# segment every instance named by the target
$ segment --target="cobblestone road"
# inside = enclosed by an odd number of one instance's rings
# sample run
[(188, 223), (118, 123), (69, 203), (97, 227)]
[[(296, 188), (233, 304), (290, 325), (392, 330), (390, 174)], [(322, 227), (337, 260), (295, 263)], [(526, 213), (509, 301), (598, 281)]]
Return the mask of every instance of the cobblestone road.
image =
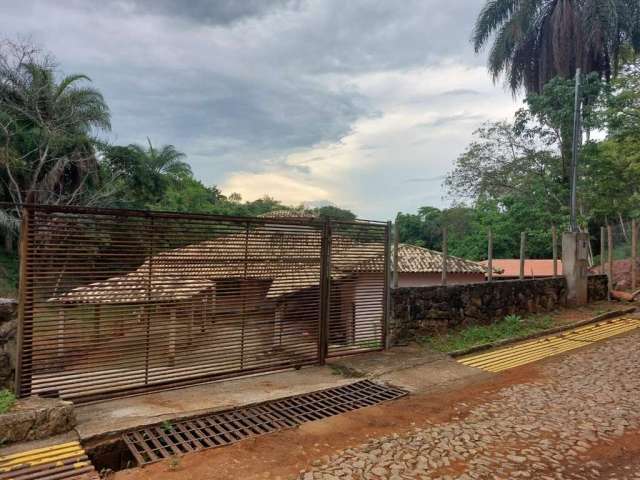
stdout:
[[(506, 388), (500, 391), (495, 399), (471, 409), (467, 415), (445, 424), (424, 425), (417, 417), (416, 427), (411, 433), (384, 437), (315, 462), (311, 469), (300, 473), (301, 480), (372, 479), (514, 479), (521, 478), (544, 479), (640, 479), (640, 465), (638, 461), (640, 418), (640, 332), (626, 336), (614, 338), (547, 362), (541, 367), (543, 374), (539, 380)], [(622, 457), (613, 462), (603, 459), (602, 450), (623, 451)], [(629, 455), (624, 455), (624, 448), (630, 448)]]

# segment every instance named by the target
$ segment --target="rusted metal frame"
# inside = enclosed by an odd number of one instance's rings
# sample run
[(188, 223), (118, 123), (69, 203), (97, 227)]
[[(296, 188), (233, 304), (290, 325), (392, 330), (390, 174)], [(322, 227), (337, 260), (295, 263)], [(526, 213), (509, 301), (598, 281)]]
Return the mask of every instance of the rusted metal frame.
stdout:
[[(19, 250), (19, 296), (18, 311), (15, 380), (15, 392), (17, 397), (21, 398), (30, 395), (31, 391), (32, 348), (33, 334), (33, 299), (31, 295), (27, 296), (27, 291), (32, 287), (29, 283), (30, 277), (30, 252), (29, 235), (31, 210), (23, 207), (21, 224)], [(29, 363), (29, 372), (22, 371), (24, 363)], [(24, 357), (28, 351), (29, 358)], [(29, 305), (26, 304), (29, 297)]]
[(390, 246), (391, 239), (390, 235), (391, 231), (391, 222), (387, 222), (384, 232), (384, 271), (383, 312), (381, 330), (381, 346), (385, 351), (391, 347), (390, 342), (391, 337), (389, 333), (391, 304), (390, 287), (390, 275), (391, 263), (390, 252), (391, 244)]
[[(289, 225), (293, 224), (304, 225), (321, 225), (326, 220), (319, 218), (298, 218), (294, 217), (282, 218), (222, 215), (203, 213), (193, 213), (157, 210), (152, 210), (88, 207), (65, 205), (53, 205), (24, 203), (20, 208), (36, 208), (41, 211), (65, 214), (87, 214), (120, 217), (140, 217), (144, 218), (151, 216), (164, 219), (197, 220), (217, 220), (223, 222), (244, 222), (249, 221), (264, 224), (274, 224)], [(332, 220), (335, 224), (348, 225), (384, 225), (385, 222), (367, 219), (356, 219), (354, 220)], [(0, 202), (0, 207), (7, 206), (14, 208), (14, 204), (7, 202)]]
[(150, 353), (151, 319), (152, 297), (151, 299), (153, 272), (153, 259), (155, 247), (154, 243), (155, 231), (154, 217), (153, 216), (149, 218), (150, 223), (151, 239), (148, 250), (147, 256), (149, 265), (148, 268), (147, 293), (147, 305), (145, 305), (146, 318), (145, 357), (145, 362), (144, 367), (145, 373), (144, 384), (149, 385), (149, 369)]
[(393, 284), (393, 288), (398, 288), (399, 280), (399, 244), (399, 227), (397, 221), (393, 225)]
[(329, 326), (330, 316), (330, 301), (331, 279), (331, 254), (332, 232), (331, 221), (327, 220), (323, 224), (320, 257), (321, 261), (320, 272), (320, 309), (318, 344), (318, 360), (320, 365), (325, 365), (328, 353)]
[(240, 368), (243, 369), (244, 365), (245, 334), (246, 320), (246, 284), (248, 268), (249, 239), (249, 232), (250, 226), (249, 222), (246, 222), (245, 227), (244, 256), (244, 267), (243, 276), (244, 282), (241, 286), (242, 305), (241, 332), (240, 362)]
[[(106, 320), (106, 323), (104, 329), (101, 329), (101, 334), (108, 335), (115, 327), (111, 324), (115, 318), (124, 318), (122, 315), (126, 315), (126, 311), (122, 312), (119, 314), (117, 312), (107, 311), (104, 312), (103, 316)], [(157, 331), (161, 334), (162, 332), (172, 328), (169, 322), (168, 324), (166, 320), (167, 319), (158, 317), (158, 324), (159, 330)], [(147, 292), (147, 298), (148, 308), (146, 313), (150, 315), (150, 309), (161, 304), (156, 301), (151, 302), (150, 294), (150, 290), (148, 287)], [(147, 382), (148, 384), (150, 380), (147, 376), (150, 374), (149, 369), (154, 362), (160, 362), (156, 355), (146, 364)], [(90, 362), (99, 360), (105, 358), (105, 355), (108, 356), (112, 353), (117, 357), (117, 350), (111, 351), (107, 352), (102, 352), (99, 357), (96, 357), (92, 360), (87, 360)], [(155, 261), (155, 257), (151, 262), (151, 267), (148, 272), (149, 276), (154, 277), (155, 275)], [(153, 232), (151, 236), (153, 240), (151, 247), (155, 250), (155, 246), (156, 244), (155, 239), (158, 232), (157, 228), (153, 227)], [(74, 334), (72, 330), (69, 337), (70, 345), (77, 341), (77, 342), (82, 343), (82, 337), (77, 337), (77, 340), (74, 340)], [(284, 360), (279, 360), (273, 361), (269, 360), (269, 367), (277, 366), (285, 364)], [(44, 322), (43, 327), (45, 331), (52, 325), (50, 319)], [(135, 381), (137, 374), (129, 377), (126, 381), (128, 385)], [(74, 372), (79, 372), (85, 370), (74, 367), (74, 369), (69, 371), (70, 374), (74, 374)], [(39, 352), (46, 352), (47, 350), (46, 343), (43, 348), (39, 349)], [(113, 359), (109, 365), (109, 366), (115, 368), (117, 365), (113, 363)], [(210, 368), (205, 375), (212, 375), (212, 371)], [(81, 386), (76, 389), (77, 392), (81, 393)], [(154, 338), (152, 343), (157, 344), (158, 340)], [(125, 349), (130, 348), (125, 345), (120, 349)], [(292, 278), (291, 283), (295, 284), (296, 280)], [(147, 335), (145, 338), (151, 340), (150, 335)], [(69, 358), (72, 358), (75, 354), (71, 353)], [(154, 255), (147, 255), (147, 257), (154, 257)], [(149, 245), (149, 241), (147, 236), (147, 245)], [(111, 272), (113, 272), (113, 268), (110, 268)], [(245, 338), (249, 341), (249, 336)], [(265, 362), (265, 360), (260, 360), (260, 362)], [(265, 318), (265, 324), (268, 323)], [(157, 332), (154, 328), (154, 334)], [(131, 388), (129, 385), (125, 388)], [(185, 241), (184, 244), (189, 242)], [(146, 285), (149, 286), (150, 282)], [(259, 331), (255, 334), (258, 335)], [(181, 341), (182, 337), (178, 340)], [(113, 375), (117, 375), (115, 372)], [(74, 382), (71, 379), (70, 382)], [(121, 315), (120, 317), (116, 316)]]

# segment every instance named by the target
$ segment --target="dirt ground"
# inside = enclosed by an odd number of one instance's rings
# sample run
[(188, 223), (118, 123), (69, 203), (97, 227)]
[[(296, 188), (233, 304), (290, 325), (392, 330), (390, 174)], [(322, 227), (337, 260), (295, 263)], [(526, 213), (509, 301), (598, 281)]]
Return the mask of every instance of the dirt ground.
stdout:
[(426, 421), (436, 423), (462, 419), (467, 411), (473, 406), (489, 399), (498, 391), (506, 386), (534, 380), (540, 377), (536, 368), (516, 369), (485, 381), (464, 380), (464, 385), (456, 381), (428, 395), (416, 394), (391, 402), (359, 410), (320, 421), (304, 424), (299, 428), (259, 437), (255, 437), (228, 447), (204, 451), (182, 457), (177, 466), (171, 466), (168, 461), (140, 468), (118, 472), (114, 478), (124, 480), (178, 479), (183, 480), (212, 479), (278, 479), (283, 480), (297, 477), (301, 470), (336, 452), (362, 443), (376, 437), (410, 431), (415, 425)]
[(614, 310), (622, 309), (636, 305), (631, 303), (627, 304), (616, 301), (608, 301), (604, 300), (590, 303), (586, 305), (577, 307), (563, 307), (549, 313), (549, 316), (551, 316), (556, 324), (561, 325), (567, 324), (593, 317), (600, 314)]
[[(508, 371), (496, 376), (472, 376), (436, 387), (428, 394), (416, 393), (397, 401), (306, 424), (299, 428), (247, 440), (231, 446), (187, 455), (177, 460), (119, 472), (114, 477), (119, 480), (168, 479), (257, 479), (430, 478), (437, 472), (444, 478), (583, 478), (640, 479), (640, 419), (637, 369), (632, 365), (640, 365), (640, 349), (634, 348), (640, 340), (640, 331), (598, 343), (570, 353)], [(477, 427), (488, 413), (496, 417), (483, 420), (489, 431), (498, 423), (498, 433), (492, 431), (489, 450), (461, 445), (469, 451), (454, 459), (443, 469), (433, 469), (428, 476), (413, 476), (402, 468), (385, 474), (389, 461), (368, 466), (366, 471), (345, 476), (359, 455), (370, 456), (372, 452), (397, 450), (396, 459), (415, 446), (431, 448), (423, 437), (439, 432), (458, 437), (468, 437), (464, 429)], [(490, 460), (504, 454), (504, 468), (516, 468), (509, 461), (525, 461), (513, 453), (514, 445), (526, 452), (545, 444), (551, 452), (549, 458), (531, 462), (537, 470), (515, 469), (505, 476), (465, 476), (464, 470), (490, 452)], [(553, 431), (558, 417), (568, 420), (567, 432), (586, 422), (609, 425), (601, 432), (594, 430), (593, 442), (569, 439), (563, 428)], [(499, 431), (500, 424), (520, 423), (512, 433), (520, 443), (515, 443)], [(516, 412), (521, 407), (518, 400), (528, 398), (541, 401), (532, 411)], [(570, 447), (567, 459), (559, 453), (568, 440)], [(530, 431), (527, 422), (534, 424), (540, 420), (540, 431)], [(562, 465), (560, 475), (553, 465)], [(549, 417), (547, 410), (555, 412), (556, 417)], [(553, 408), (545, 409), (546, 402), (551, 402)], [(607, 361), (616, 368), (607, 369)], [(581, 404), (590, 407), (579, 411)], [(597, 417), (580, 419), (580, 415)]]

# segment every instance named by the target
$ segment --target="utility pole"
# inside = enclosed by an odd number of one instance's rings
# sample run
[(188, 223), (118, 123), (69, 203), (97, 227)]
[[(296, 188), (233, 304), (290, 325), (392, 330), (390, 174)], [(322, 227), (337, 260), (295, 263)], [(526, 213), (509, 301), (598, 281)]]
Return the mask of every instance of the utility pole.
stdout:
[(577, 67), (575, 77), (574, 115), (573, 124), (573, 136), (570, 185), (571, 189), (570, 205), (571, 215), (570, 223), (572, 232), (578, 232), (577, 215), (577, 171), (578, 149), (581, 138), (580, 113), (581, 108), (580, 93), (580, 78), (581, 70)]

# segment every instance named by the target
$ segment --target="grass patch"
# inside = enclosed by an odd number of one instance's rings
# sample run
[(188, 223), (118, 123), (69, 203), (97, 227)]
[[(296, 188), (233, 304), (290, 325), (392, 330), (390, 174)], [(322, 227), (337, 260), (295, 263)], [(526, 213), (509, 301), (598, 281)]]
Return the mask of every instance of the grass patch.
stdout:
[(328, 365), (331, 370), (333, 375), (343, 376), (349, 378), (360, 378), (365, 376), (365, 374), (357, 370), (343, 365), (333, 364), (329, 363)]
[(553, 326), (554, 322), (549, 315), (539, 316), (535, 315), (524, 319), (517, 315), (508, 315), (502, 320), (490, 325), (476, 325), (443, 334), (422, 338), (421, 342), (435, 350), (443, 352), (448, 352), (465, 349), (478, 345), (521, 336), (538, 332)]
[(0, 414), (7, 412), (13, 405), (15, 401), (15, 395), (7, 389), (0, 389)]

